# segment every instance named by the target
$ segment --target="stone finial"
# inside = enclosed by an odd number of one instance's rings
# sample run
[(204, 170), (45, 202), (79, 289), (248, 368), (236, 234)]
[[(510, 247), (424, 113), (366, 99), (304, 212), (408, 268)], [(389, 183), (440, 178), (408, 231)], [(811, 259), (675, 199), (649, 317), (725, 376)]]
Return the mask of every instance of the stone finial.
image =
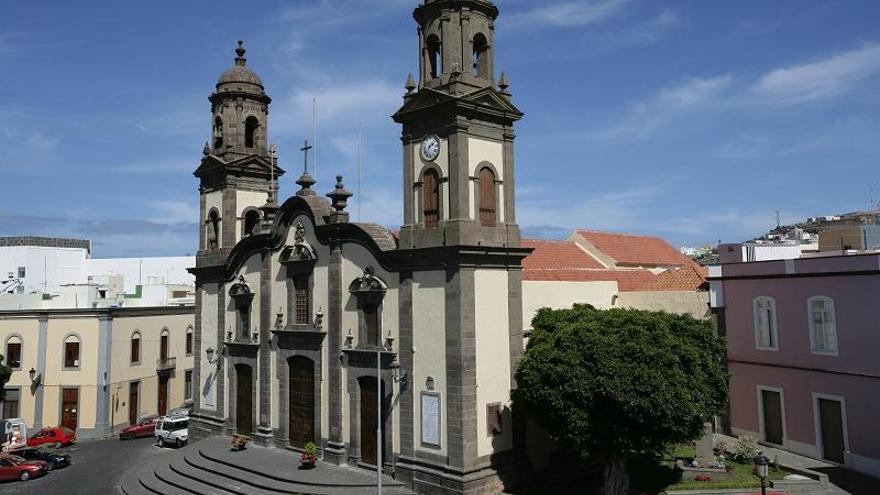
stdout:
[(508, 95), (510, 94), (508, 90), (510, 85), (506, 71), (501, 73), (500, 81), (498, 85), (502, 93)]
[(237, 48), (235, 50), (237, 56), (235, 59), (235, 64), (238, 66), (245, 66), (247, 60), (244, 56), (247, 50), (244, 48), (244, 42), (239, 39)]
[(417, 87), (412, 73), (410, 72), (407, 79), (405, 87), (406, 90), (408, 95), (412, 93), (416, 88)]
[(296, 182), (301, 188), (296, 194), (298, 196), (314, 196), (315, 192), (311, 188), (315, 183), (316, 185), (316, 180), (305, 170), (302, 175), (298, 178)]
[(207, 142), (206, 142), (202, 151), (203, 155), (204, 156), (208, 156), (210, 153), (209, 143)]
[(336, 175), (337, 183), (334, 190), (327, 194), (326, 196), (330, 198), (332, 206), (335, 210), (331, 215), (331, 223), (343, 223), (348, 221), (349, 214), (344, 211), (347, 206), (347, 201), (353, 194), (345, 190), (341, 175)]

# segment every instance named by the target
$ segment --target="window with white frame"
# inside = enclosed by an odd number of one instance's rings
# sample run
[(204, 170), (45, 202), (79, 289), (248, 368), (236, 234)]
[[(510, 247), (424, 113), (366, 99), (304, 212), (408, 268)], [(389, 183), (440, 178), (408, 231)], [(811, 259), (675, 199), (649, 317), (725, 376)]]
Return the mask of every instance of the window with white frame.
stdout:
[(811, 339), (811, 348), (813, 352), (820, 353), (826, 353), (837, 354), (837, 340), (834, 301), (830, 298), (823, 296), (812, 297), (808, 301), (809, 319)]
[(778, 348), (778, 339), (776, 315), (776, 307), (775, 300), (770, 297), (762, 296), (754, 299), (754, 311), (756, 342), (756, 347), (760, 349), (769, 349), (774, 350)]

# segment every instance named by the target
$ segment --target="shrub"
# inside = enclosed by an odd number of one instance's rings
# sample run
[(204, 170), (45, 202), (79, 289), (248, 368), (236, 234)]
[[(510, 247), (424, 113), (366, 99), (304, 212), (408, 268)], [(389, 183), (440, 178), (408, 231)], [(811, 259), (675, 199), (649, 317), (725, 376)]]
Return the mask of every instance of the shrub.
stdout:
[(758, 455), (759, 449), (757, 440), (748, 436), (741, 436), (736, 441), (733, 448), (732, 457), (739, 462), (752, 462), (754, 458)]

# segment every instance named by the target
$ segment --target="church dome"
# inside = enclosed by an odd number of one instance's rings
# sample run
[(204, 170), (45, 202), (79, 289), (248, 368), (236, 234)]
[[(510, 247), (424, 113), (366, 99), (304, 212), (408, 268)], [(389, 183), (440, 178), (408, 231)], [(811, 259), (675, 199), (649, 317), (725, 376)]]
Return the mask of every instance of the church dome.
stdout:
[(239, 41), (236, 50), (235, 65), (224, 72), (218, 80), (217, 85), (218, 92), (224, 90), (247, 89), (252, 89), (242, 85), (251, 85), (259, 87), (260, 94), (264, 88), (261, 78), (256, 73), (246, 66), (245, 49), (242, 41)]

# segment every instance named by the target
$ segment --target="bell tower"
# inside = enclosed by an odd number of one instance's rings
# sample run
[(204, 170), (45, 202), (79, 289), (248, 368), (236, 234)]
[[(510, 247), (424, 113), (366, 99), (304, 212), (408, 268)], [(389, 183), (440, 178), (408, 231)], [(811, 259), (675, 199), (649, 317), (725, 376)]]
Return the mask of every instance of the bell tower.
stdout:
[(411, 248), (462, 245), (478, 246), (519, 247), (520, 235), (515, 216), (514, 123), (524, 115), (512, 104), (506, 74), (496, 83), (494, 61), (494, 31), (499, 9), (489, 0), (427, 0), (413, 11), (419, 34), (419, 81), (408, 78), (403, 106), (394, 116), (395, 121), (403, 125), (402, 139), (404, 150), (404, 224), (401, 230), (401, 248)]
[(211, 113), (210, 141), (205, 144), (202, 160), (194, 175), (200, 179), (200, 253), (227, 253), (237, 242), (259, 230), (266, 209), (261, 207), (266, 204), (275, 202), (278, 178), (285, 172), (277, 167), (277, 161), (268, 144), (268, 110), (271, 100), (265, 91), (261, 78), (247, 66), (246, 51), (243, 41), (239, 41), (235, 51), (234, 65), (223, 73), (217, 81), (215, 92), (210, 95)]

